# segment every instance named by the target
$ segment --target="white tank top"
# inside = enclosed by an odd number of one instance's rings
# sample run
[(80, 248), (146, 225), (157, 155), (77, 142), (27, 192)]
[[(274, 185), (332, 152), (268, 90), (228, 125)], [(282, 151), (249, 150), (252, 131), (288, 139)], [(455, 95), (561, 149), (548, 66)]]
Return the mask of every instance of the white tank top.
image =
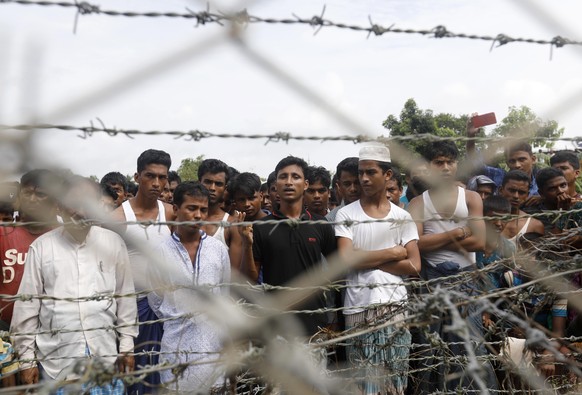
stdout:
[[(170, 228), (166, 224), (144, 226), (139, 224), (131, 224), (126, 226), (125, 236), (134, 283), (136, 292), (140, 292), (150, 288), (147, 278), (147, 269), (144, 265), (151, 263), (146, 256), (155, 256), (155, 249), (166, 239), (171, 236)], [(122, 205), (126, 221), (138, 221), (129, 201), (125, 201)], [(166, 222), (164, 203), (158, 200), (158, 213), (155, 222)], [(141, 295), (137, 298), (145, 297), (147, 295)]]
[(531, 220), (531, 217), (528, 217), (525, 224), (524, 225), (518, 232), (514, 237), (508, 239), (509, 242), (513, 243), (517, 248), (517, 244), (520, 238), (526, 233)]
[[(226, 242), (225, 236), (224, 231), (225, 233), (225, 229), (223, 226), (219, 226), (218, 228), (212, 237), (220, 241), (225, 245), (227, 249), (229, 248)], [(222, 220), (223, 222), (227, 222), (229, 217), (229, 213), (227, 212), (226, 212)]]
[[(423, 192), (424, 212), (424, 221), (423, 226), (424, 234), (434, 234), (446, 232), (467, 225), (467, 219), (469, 215), (465, 197), (465, 189), (458, 187), (458, 192), (456, 205), (452, 219), (444, 218), (439, 215), (433, 204), (428, 191)], [(458, 263), (461, 269), (473, 265), (475, 261), (475, 252), (466, 253), (442, 249), (434, 251), (421, 253), (424, 259), (433, 267), (445, 261), (452, 261)]]

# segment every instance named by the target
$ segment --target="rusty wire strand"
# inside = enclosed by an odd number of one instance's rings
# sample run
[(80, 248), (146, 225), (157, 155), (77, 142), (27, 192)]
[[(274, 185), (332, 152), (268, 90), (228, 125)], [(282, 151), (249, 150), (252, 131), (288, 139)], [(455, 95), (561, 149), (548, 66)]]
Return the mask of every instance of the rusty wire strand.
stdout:
[[(94, 126), (91, 121), (91, 126), (81, 126), (43, 123), (35, 124), (0, 125), (0, 131), (5, 130), (27, 131), (38, 130), (56, 130), (68, 132), (81, 132), (77, 137), (84, 139), (92, 137), (95, 133), (105, 134), (111, 137), (124, 136), (131, 138), (138, 136), (168, 136), (189, 141), (199, 142), (207, 138), (266, 140), (265, 144), (272, 142), (307, 141), (318, 141), (322, 142), (337, 141), (353, 142), (355, 144), (369, 142), (414, 141), (421, 139), (431, 142), (442, 141), (467, 142), (505, 142), (522, 141), (524, 137), (500, 136), (477, 136), (473, 137), (461, 136), (441, 136), (430, 134), (415, 134), (403, 136), (388, 136), (372, 137), (360, 134), (347, 135), (343, 134), (338, 134), (330, 136), (304, 135), (293, 134), (289, 132), (261, 133), (219, 133), (197, 130), (148, 130), (113, 128), (106, 127), (100, 119), (101, 126)], [(529, 136), (528, 141), (554, 141), (575, 142), (582, 141), (582, 137), (547, 137)]]
[(227, 22), (244, 26), (261, 23), (263, 24), (304, 25), (314, 28), (316, 34), (324, 27), (330, 27), (357, 32), (367, 33), (367, 35), (381, 36), (385, 34), (396, 34), (419, 35), (434, 38), (456, 38), (491, 42), (491, 49), (511, 43), (520, 43), (542, 45), (550, 45), (551, 50), (569, 45), (581, 46), (582, 42), (561, 36), (556, 36), (550, 39), (540, 39), (520, 37), (514, 37), (501, 33), (493, 35), (483, 35), (467, 33), (455, 33), (443, 25), (438, 25), (434, 27), (425, 29), (399, 28), (393, 24), (387, 27), (372, 22), (372, 16), (369, 17), (369, 25), (360, 25), (337, 22), (324, 18), (325, 6), (320, 14), (309, 17), (301, 17), (293, 14), (293, 18), (282, 18), (262, 17), (249, 14), (246, 9), (235, 13), (212, 12), (208, 9), (200, 11), (194, 11), (187, 9), (188, 12), (155, 12), (123, 11), (103, 9), (97, 5), (85, 1), (79, 2), (71, 2), (61, 1), (55, 2), (39, 0), (0, 0), (0, 3), (52, 7), (74, 8), (77, 12), (76, 17), (95, 14), (116, 17), (123, 17), (134, 18), (138, 17), (153, 18), (176, 18), (196, 21), (196, 26), (205, 26), (212, 23), (222, 26)]

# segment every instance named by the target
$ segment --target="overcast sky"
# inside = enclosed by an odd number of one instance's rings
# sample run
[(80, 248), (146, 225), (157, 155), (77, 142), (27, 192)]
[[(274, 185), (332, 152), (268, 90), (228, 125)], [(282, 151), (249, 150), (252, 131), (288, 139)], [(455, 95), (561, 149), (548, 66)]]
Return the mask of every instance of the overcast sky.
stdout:
[[(0, 124), (24, 123), (35, 117), (40, 122), (85, 125), (99, 117), (109, 127), (149, 130), (203, 130), (216, 133), (270, 133), (283, 131), (298, 135), (368, 134), (374, 137), (388, 132), (380, 126), (388, 114), (398, 114), (407, 99), (413, 97), (421, 108), (457, 114), (496, 112), (498, 119), (505, 117), (509, 106), (527, 105), (542, 117), (556, 119), (570, 137), (580, 136), (582, 77), (582, 47), (568, 46), (554, 50), (551, 61), (549, 46), (513, 43), (489, 51), (492, 43), (460, 39), (435, 39), (418, 35), (386, 34), (379, 37), (333, 28), (324, 28), (316, 35), (310, 26), (250, 24), (241, 35), (247, 45), (327, 101), (339, 113), (353, 121), (351, 125), (326, 112), (255, 63), (228, 38), (228, 28), (213, 24), (197, 27), (194, 20), (162, 18), (131, 18), (88, 15), (79, 17), (77, 33), (73, 34), (74, 8), (27, 6), (2, 3), (0, 7)], [(311, 0), (273, 1), (211, 2), (211, 10), (237, 10), (246, 7), (250, 14), (266, 17), (291, 18), (293, 13), (307, 18), (320, 13), (326, 3), (325, 19), (366, 26), (370, 15), (374, 23), (386, 26), (421, 29), (442, 25), (455, 32), (549, 39), (559, 35), (581, 41), (580, 20), (582, 5), (579, 1), (541, 2), (482, 0), (461, 1), (377, 0)], [(135, 137), (96, 135), (87, 139), (79, 139), (76, 132), (41, 131), (34, 142), (36, 162), (69, 167), (79, 174), (101, 176), (110, 171), (134, 173), (136, 157), (147, 148), (163, 149), (171, 154), (176, 169), (182, 159), (202, 155), (223, 160), (241, 171), (253, 171), (265, 177), (282, 157), (292, 154), (332, 170), (343, 157), (357, 155), (358, 146), (348, 142), (283, 142), (265, 144), (265, 140), (205, 139), (199, 142), (176, 140), (171, 137)], [(93, 0), (101, 9), (186, 12), (186, 7), (196, 11), (205, 9), (206, 2), (175, 0)], [(138, 73), (163, 59), (175, 59), (136, 83), (121, 85), (94, 100), (84, 100), (126, 76)], [(12, 157), (3, 154), (2, 165), (7, 167)]]

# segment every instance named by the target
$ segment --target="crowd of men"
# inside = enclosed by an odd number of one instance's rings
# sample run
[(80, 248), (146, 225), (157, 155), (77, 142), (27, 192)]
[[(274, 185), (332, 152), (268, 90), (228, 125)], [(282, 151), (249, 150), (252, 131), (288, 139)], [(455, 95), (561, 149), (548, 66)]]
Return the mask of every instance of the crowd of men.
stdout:
[[(150, 148), (138, 157), (134, 188), (121, 173), (108, 173), (99, 183), (83, 177), (46, 170), (33, 170), (23, 175), (18, 184), (4, 184), (11, 197), (1, 205), (4, 226), (0, 227), (0, 247), (2, 274), (1, 325), (12, 335), (3, 342), (2, 385), (8, 386), (44, 383), (63, 393), (84, 374), (78, 363), (98, 359), (122, 374), (81, 389), (93, 393), (154, 393), (162, 388), (180, 391), (209, 391), (235, 379), (218, 363), (227, 335), (204, 308), (211, 297), (238, 298), (229, 287), (233, 273), (241, 273), (252, 283), (282, 286), (304, 274), (327, 266), (335, 254), (348, 259), (357, 254), (357, 264), (345, 272), (340, 293), (319, 293), (300, 304), (302, 313), (295, 314), (305, 341), (329, 328), (351, 334), (335, 360), (358, 368), (353, 378), (359, 394), (397, 394), (479, 389), (482, 382), (491, 390), (506, 388), (502, 368), (489, 358), (482, 358), (478, 372), (469, 369), (461, 356), (485, 357), (496, 351), (486, 348), (481, 340), (504, 320), (496, 313), (479, 310), (476, 304), (459, 303), (459, 312), (466, 320), (474, 349), (468, 350), (461, 334), (450, 329), (454, 314), (443, 309), (420, 331), (407, 326), (407, 300), (447, 286), (453, 302), (526, 283), (531, 277), (526, 268), (509, 265), (489, 271), (483, 283), (450, 280), (522, 254), (537, 258), (533, 246), (545, 239), (557, 240), (559, 253), (574, 257), (582, 247), (582, 198), (575, 185), (580, 173), (580, 159), (576, 152), (564, 151), (553, 154), (548, 167), (540, 167), (528, 142), (513, 143), (505, 150), (506, 169), (487, 166), (471, 144), (464, 159), (454, 142), (433, 142), (414, 160), (403, 164), (404, 178), (384, 144), (365, 144), (355, 156), (340, 160), (333, 176), (324, 167), (310, 166), (301, 158), (289, 156), (280, 160), (264, 184), (258, 174), (238, 171), (219, 159), (206, 159), (200, 164), (197, 181), (183, 181), (173, 170), (170, 154)], [(582, 336), (579, 314), (566, 298), (547, 295), (527, 303), (526, 320), (556, 339)], [(550, 349), (527, 351), (547, 357), (535, 366), (541, 378), (570, 373)], [(405, 284), (408, 278), (422, 278), (432, 285), (413, 290)], [(556, 340), (556, 349), (566, 355), (573, 350), (565, 340)], [(470, 175), (457, 173), (460, 159), (471, 165)], [(447, 353), (435, 346), (434, 334), (449, 345)], [(138, 380), (120, 380), (134, 370), (142, 372)], [(524, 331), (511, 328), (512, 338), (524, 340)], [(580, 272), (567, 280), (580, 289)], [(411, 344), (422, 345), (411, 359)], [(225, 226), (242, 222), (254, 222), (248, 226)]]

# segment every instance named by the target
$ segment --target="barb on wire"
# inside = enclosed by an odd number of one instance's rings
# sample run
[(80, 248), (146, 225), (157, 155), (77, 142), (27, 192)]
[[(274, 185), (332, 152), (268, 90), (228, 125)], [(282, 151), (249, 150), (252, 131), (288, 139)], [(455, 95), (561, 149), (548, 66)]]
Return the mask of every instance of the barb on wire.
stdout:
[(556, 36), (550, 39), (541, 39), (518, 37), (514, 37), (501, 33), (494, 35), (480, 35), (468, 33), (456, 33), (451, 31), (443, 25), (438, 25), (432, 28), (425, 29), (395, 28), (393, 24), (387, 27), (372, 23), (371, 15), (369, 19), (369, 25), (360, 25), (337, 22), (324, 18), (326, 7), (324, 6), (321, 14), (305, 18), (292, 13), (294, 18), (274, 18), (257, 16), (248, 13), (246, 9), (235, 13), (210, 12), (209, 7), (205, 10), (196, 12), (186, 8), (187, 12), (149, 12), (129, 11), (107, 10), (85, 1), (79, 2), (32, 0), (2, 0), (0, 3), (9, 3), (23, 5), (31, 5), (51, 7), (75, 8), (77, 11), (75, 19), (74, 31), (76, 31), (78, 16), (93, 14), (117, 17), (173, 18), (186, 19), (195, 19), (197, 27), (214, 23), (224, 26), (225, 22), (246, 26), (250, 24), (281, 24), (288, 25), (293, 24), (306, 25), (316, 29), (314, 35), (318, 33), (323, 27), (332, 27), (340, 29), (367, 33), (368, 38), (372, 33), (376, 36), (381, 36), (388, 33), (397, 34), (420, 35), (435, 38), (458, 38), (491, 42), (491, 51), (497, 43), (497, 47), (512, 43), (519, 43), (543, 45), (549, 45), (551, 50), (555, 47), (561, 48), (567, 45), (582, 46), (582, 41)]
[[(153, 225), (159, 226), (160, 225), (176, 226), (185, 225), (214, 226), (227, 228), (232, 227), (236, 228), (239, 227), (273, 225), (279, 226), (283, 224), (296, 228), (300, 220), (292, 218), (286, 219), (276, 219), (234, 222), (222, 221), (182, 221), (172, 220), (168, 221), (146, 220), (120, 221), (109, 219), (91, 219), (75, 220), (60, 222), (55, 221), (51, 222), (43, 221), (15, 222), (0, 222), (0, 228), (11, 228), (46, 225), (53, 226), (58, 226), (70, 224), (105, 225), (122, 226), (133, 225), (137, 225), (145, 227)], [(468, 221), (485, 220), (501, 220), (506, 222), (513, 220), (532, 218), (542, 218), (546, 217), (550, 218), (555, 222), (570, 215), (582, 212), (582, 207), (577, 206), (568, 210), (545, 210), (541, 212), (526, 214), (508, 214), (492, 216), (472, 216)], [(301, 220), (300, 223), (310, 225), (342, 225), (351, 227), (363, 224), (376, 223), (390, 223), (396, 225), (401, 225), (412, 222), (418, 223), (425, 222), (434, 222), (434, 219), (419, 220), (409, 219), (397, 219), (389, 218), (379, 219), (371, 218), (364, 220), (356, 220), (348, 219), (340, 221), (314, 220)], [(580, 230), (575, 227), (566, 231), (564, 238), (575, 234)]]
[[(43, 123), (39, 124), (28, 124), (0, 125), (0, 130), (28, 131), (33, 130), (56, 130), (68, 132), (81, 132), (80, 138), (85, 139), (92, 137), (97, 133), (103, 133), (111, 137), (123, 135), (129, 138), (136, 136), (171, 136), (177, 139), (183, 138), (197, 142), (207, 138), (242, 139), (266, 139), (265, 145), (271, 142), (283, 142), (287, 143), (292, 140), (305, 141), (319, 141), (323, 142), (336, 141), (344, 141), (356, 144), (366, 142), (381, 142), (423, 140), (431, 142), (442, 141), (469, 142), (501, 142), (522, 141), (524, 137), (498, 136), (469, 137), (465, 136), (441, 136), (429, 134), (418, 134), (402, 136), (374, 137), (362, 135), (347, 135), (335, 134), (331, 136), (321, 136), (313, 135), (303, 136), (281, 131), (270, 134), (220, 133), (211, 132), (194, 129), (185, 131), (173, 130), (148, 130), (111, 128), (106, 126), (101, 119), (97, 118), (101, 126), (95, 126), (91, 120), (89, 126), (81, 126)], [(547, 141), (582, 142), (582, 137), (548, 137), (530, 136), (527, 141)]]

